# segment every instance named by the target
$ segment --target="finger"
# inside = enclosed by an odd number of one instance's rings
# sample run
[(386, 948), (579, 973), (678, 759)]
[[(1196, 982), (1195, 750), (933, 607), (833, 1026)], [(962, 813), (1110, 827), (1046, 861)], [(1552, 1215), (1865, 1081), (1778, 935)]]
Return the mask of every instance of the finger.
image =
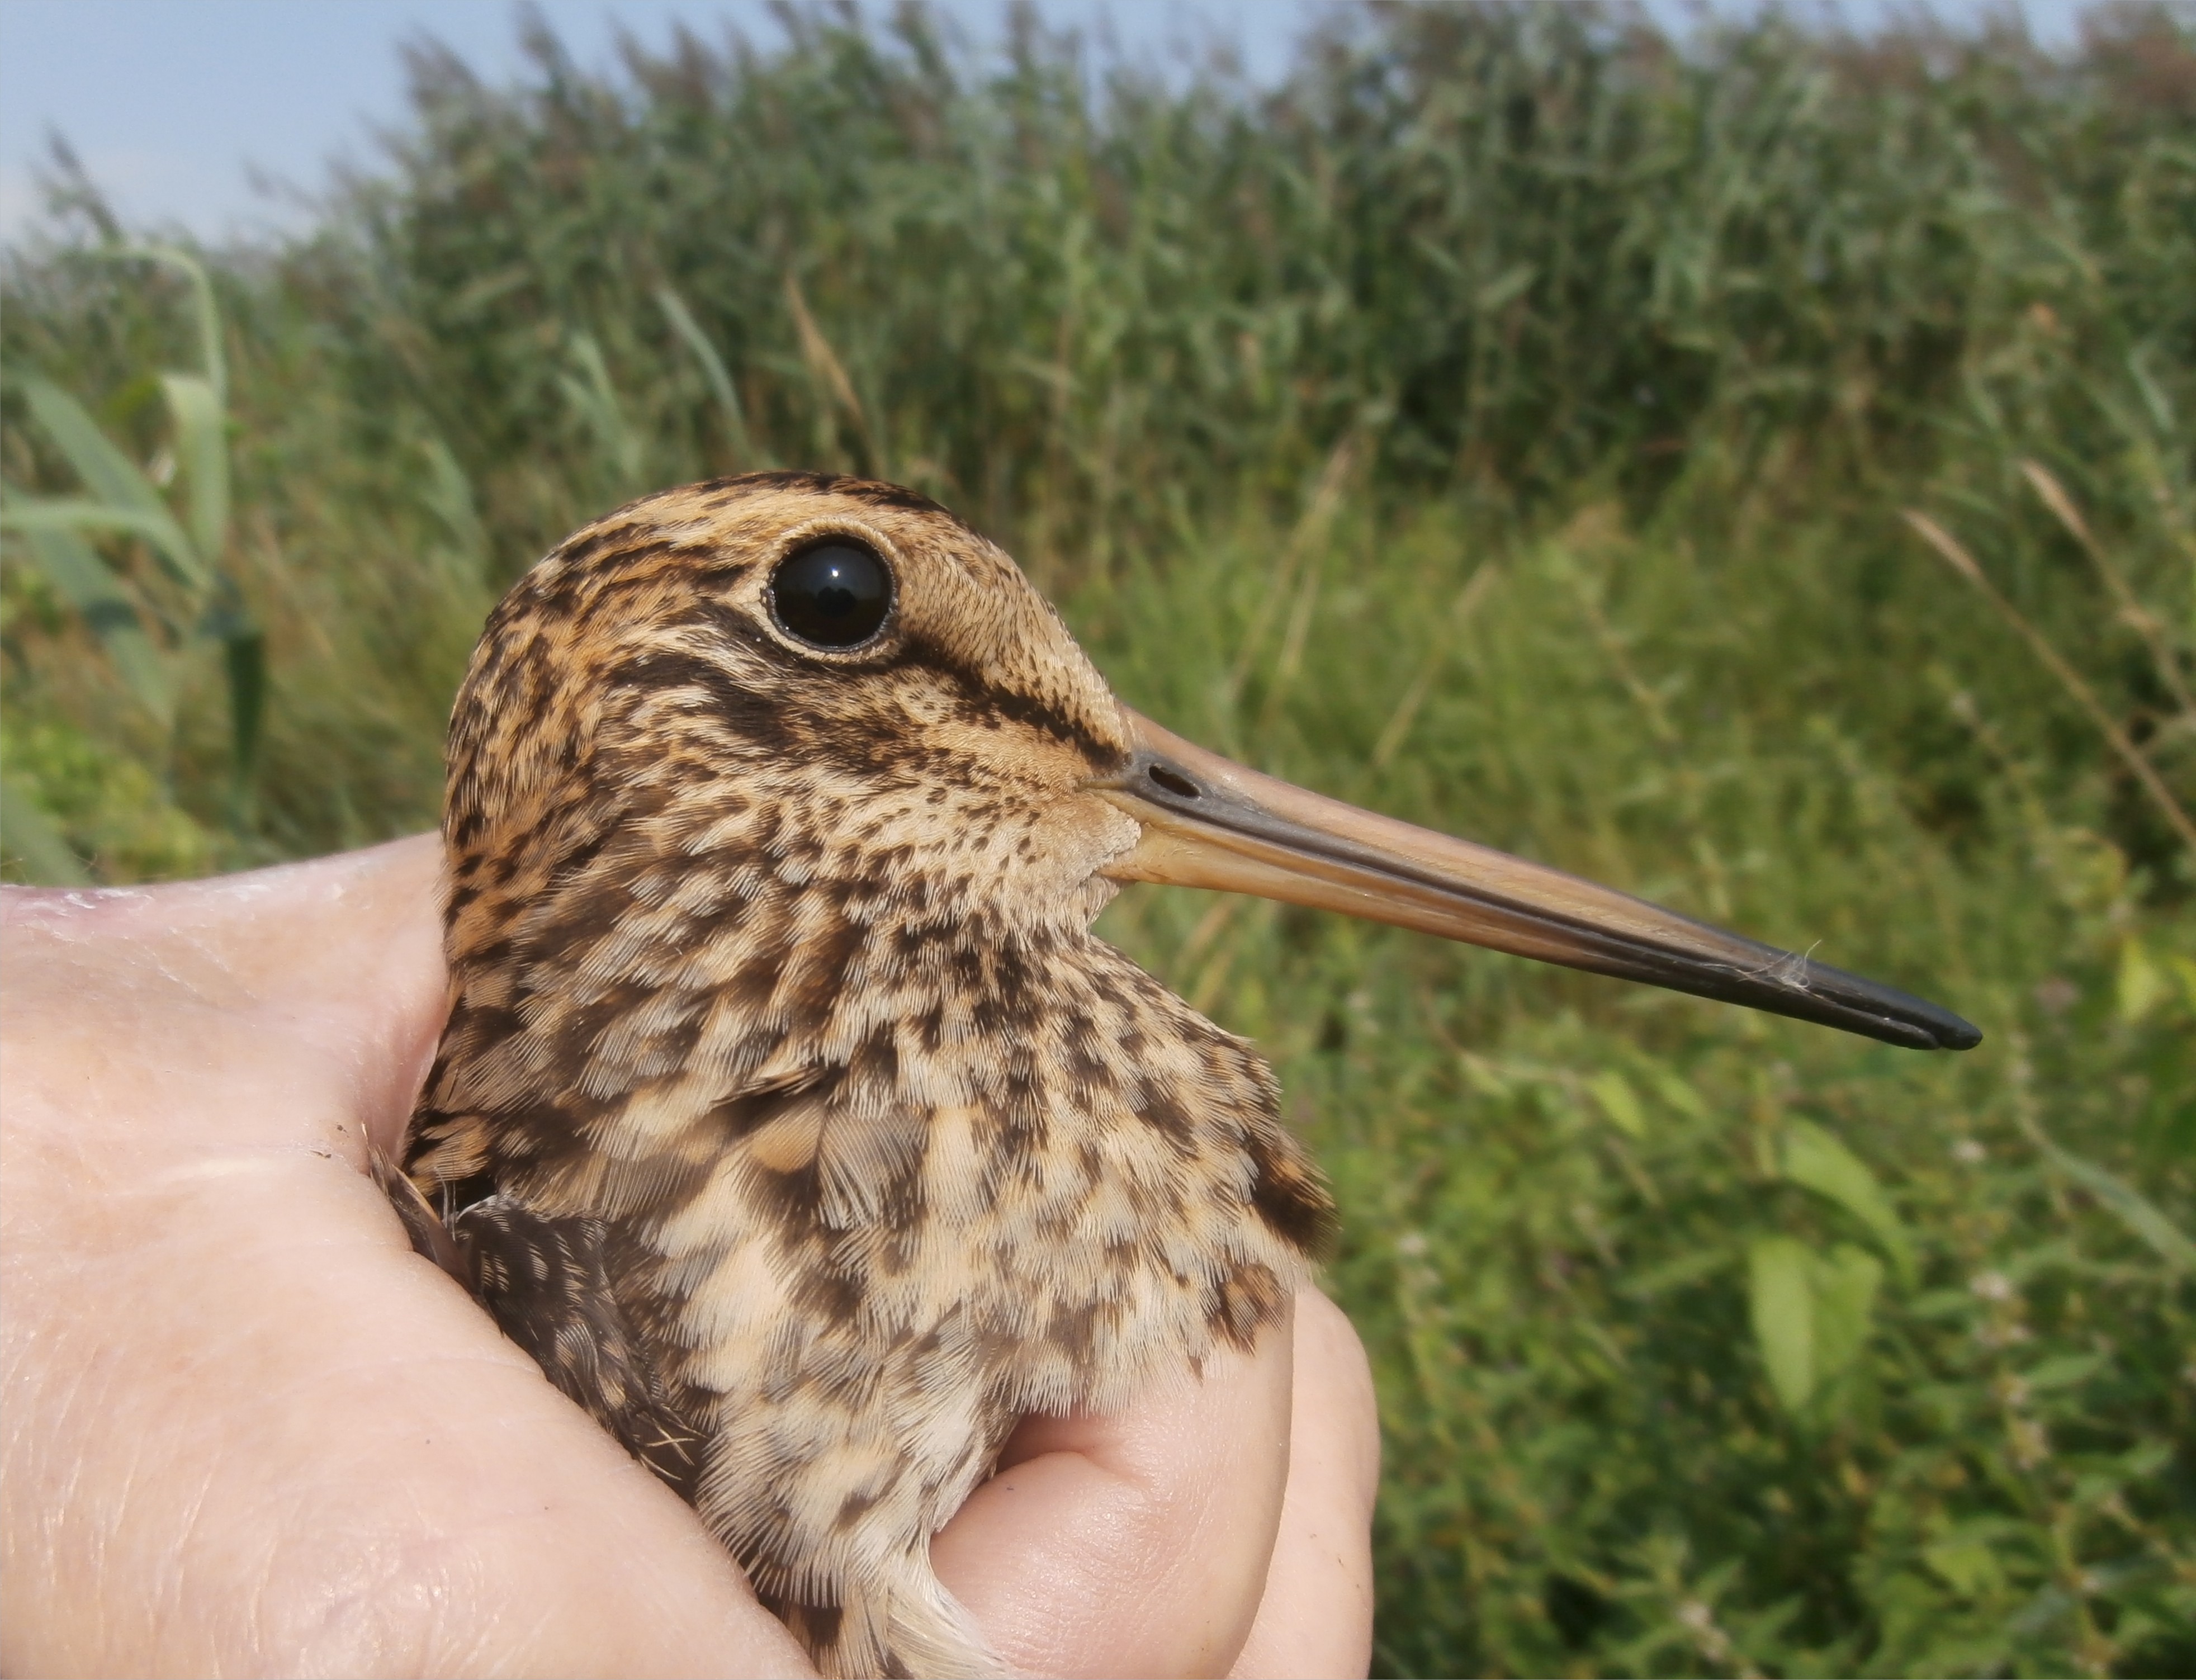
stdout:
[[(68, 1062), (96, 1068), (106, 1104), (95, 1123), (138, 1151), (329, 1144), (362, 1164), (361, 1139), (309, 1123), (355, 1109), (380, 1128), (401, 1130), (439, 1031), (446, 1007), (436, 895), (441, 847), (431, 834), (298, 865), (155, 888), (91, 892), (9, 889), (0, 901), (0, 928), (23, 965), (0, 977), (12, 999), (10, 1036), (33, 1048), (49, 1074)], [(170, 1118), (172, 1100), (196, 1087), (220, 1091), (185, 1127)], [(302, 1077), (319, 1093), (308, 1105), (271, 1100), (283, 1082)]]
[[(0, 1157), (10, 1310), (0, 1335), (0, 1668), (10, 1672), (806, 1673), (802, 1655), (684, 1506), (550, 1386), (464, 1295), (409, 1250), (393, 1215), (343, 1153), (366, 1125), (400, 1124), (411, 1093), (385, 1064), (406, 1043), (432, 1042), (441, 981), (435, 950), (431, 856), (401, 848), (203, 886), (43, 907), (9, 920), (8, 1149)], [(399, 1007), (363, 1000), (361, 987), (408, 999)]]
[(1266, 1579), (1288, 1470), (1292, 1335), (1287, 1321), (1263, 1335), (1254, 1354), (1215, 1353), (1199, 1378), (1170, 1383), (1118, 1416), (1030, 1419), (1014, 1435), (997, 1471), (933, 1542), (932, 1558), (941, 1579), (973, 1614), (1011, 1669), (1029, 1675), (1223, 1675), (1250, 1630)]
[(1290, 1469), (1276, 1543), (1255, 1624), (1230, 1672), (1238, 1680), (1271, 1677), (1363, 1677), (1370, 1666), (1373, 1604), (1370, 1527), (1379, 1468), (1379, 1438), (1374, 1393), (1364, 1348), (1347, 1318), (1323, 1294), (1307, 1289), (1297, 1298)]

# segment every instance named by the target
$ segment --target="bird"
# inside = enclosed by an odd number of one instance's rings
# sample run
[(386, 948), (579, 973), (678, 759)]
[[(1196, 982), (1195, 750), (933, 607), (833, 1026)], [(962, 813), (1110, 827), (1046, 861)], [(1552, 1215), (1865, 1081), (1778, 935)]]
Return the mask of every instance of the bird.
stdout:
[(1252, 1045), (1212, 1024), (1090, 929), (1125, 881), (1247, 892), (1766, 1010), (1916, 1048), (1968, 1048), (1980, 1035), (1949, 1010), (1557, 871), (1323, 798), (1207, 752), (1124, 707), (1009, 556), (939, 504), (894, 484), (781, 471), (714, 480), (642, 498), (580, 529), (522, 576), (491, 614), (453, 707), (442, 831), (449, 1014), (388, 1186), (419, 1249), (452, 1271), (551, 1380), (693, 1508), (829, 1676), (983, 1676), (1007, 1671), (929, 1567), (928, 1547), (1026, 1414), (1116, 1410), (1274, 1325), (1333, 1239), (1338, 1214), (1319, 1169), (1281, 1118), (1275, 1077)]

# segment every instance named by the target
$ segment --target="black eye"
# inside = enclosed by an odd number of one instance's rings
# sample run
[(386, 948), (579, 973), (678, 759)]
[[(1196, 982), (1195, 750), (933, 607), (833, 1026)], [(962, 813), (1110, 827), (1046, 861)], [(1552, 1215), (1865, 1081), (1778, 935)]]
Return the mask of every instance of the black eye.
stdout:
[(781, 626), (795, 637), (820, 648), (847, 649), (871, 639), (881, 626), (892, 607), (893, 578), (884, 563), (872, 550), (850, 539), (835, 538), (804, 549), (783, 560), (770, 582), (771, 605)]

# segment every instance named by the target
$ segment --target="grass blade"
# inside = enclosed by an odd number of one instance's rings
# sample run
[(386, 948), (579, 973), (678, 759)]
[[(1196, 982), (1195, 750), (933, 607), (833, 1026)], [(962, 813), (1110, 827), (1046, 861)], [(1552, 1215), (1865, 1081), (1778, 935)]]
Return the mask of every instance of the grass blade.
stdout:
[(94, 884), (90, 872), (66, 841), (58, 826), (22, 782), (0, 771), (0, 855), (19, 864), (32, 884), (58, 886), (87, 886)]
[(1977, 562), (1948, 532), (1920, 511), (1910, 508), (1902, 511), (1905, 521), (1990, 603), (2023, 638), (2091, 719), (2115, 753), (2132, 772), (2186, 846), (2196, 854), (2196, 826), (2143, 754), (2115, 721), (2089, 684), (2031, 621), (1990, 582)]
[(864, 452), (861, 469), (864, 473), (883, 470), (869, 419), (844, 366), (810, 311), (797, 276), (789, 269), (784, 282), (784, 296), (795, 326), (802, 355), (817, 385), (845, 412), (853, 423)]
[(90, 627), (130, 690), (165, 731), (173, 720), (175, 692), (170, 667), (147, 632), (136, 606), (96, 552), (74, 529), (58, 525), (23, 528), (20, 533), (49, 583)]
[(627, 417), (609, 372), (599, 344), (592, 333), (581, 332), (572, 334), (568, 347), (571, 367), (558, 372), (558, 382), (572, 407), (592, 435), (603, 460), (610, 467), (620, 494), (635, 494), (643, 482), (645, 450), (641, 438)]
[(2037, 461), (2023, 459), (2018, 465), (2033, 490), (2088, 555), (2113, 597), (2122, 619), (2142, 638), (2158, 676), (2184, 714), (2196, 719), (2196, 701), (2182, 676), (2179, 661), (2165, 638), (2164, 627), (2157, 615), (2137, 598), (2120, 571), (2094, 538), (2080, 512), (2057, 478)]
[(145, 260), (181, 273), (191, 289), (194, 324), (199, 344), (200, 373), (213, 390), (217, 407), (225, 409), (227, 398), (226, 358), (218, 308), (208, 271), (193, 256), (177, 247), (163, 245), (117, 247), (102, 254), (118, 260)]
[(2183, 1277), (2196, 1274), (2196, 1243), (2182, 1232), (2153, 1202), (2103, 1168), (2064, 1148), (2045, 1133), (2031, 1117), (2022, 1116), (2022, 1130), (2044, 1157), (2106, 1207), (2133, 1233), (2154, 1250), (2173, 1272)]
[(1773, 1393), (1787, 1415), (1800, 1415), (1814, 1393), (1817, 1383), (1812, 1251), (1803, 1244), (1785, 1235), (1756, 1237), (1748, 1248), (1750, 1319)]
[(1812, 1123), (1795, 1119), (1786, 1123), (1781, 1163), (1786, 1178), (1831, 1200), (1853, 1215), (1875, 1235), (1898, 1270), (1902, 1285), (1910, 1289), (1916, 1280), (1917, 1268), (1910, 1237), (1872, 1171), (1841, 1140)]
[(264, 632), (248, 627), (226, 638), (223, 646), (223, 661), (228, 694), (231, 721), (234, 802), (237, 820), (240, 822), (248, 798), (251, 779), (261, 736), (268, 685)]
[(227, 546), (230, 488), (225, 417), (218, 393), (211, 382), (195, 375), (166, 373), (159, 376), (175, 428), (176, 453), (182, 464), (188, 491), (190, 532), (199, 554), (216, 564)]
[(1489, 563), (1477, 568), (1452, 604), (1445, 632), (1436, 637), (1375, 743), (1370, 762), (1375, 771), (1385, 769), (1401, 749), (1434, 684), (1457, 647), (1463, 632), (1485, 593), (1498, 578), (1498, 569)]
[(101, 504), (118, 517), (113, 528), (130, 529), (147, 539), (182, 581), (197, 590), (205, 588), (208, 578), (203, 560), (152, 482), (106, 436), (76, 399), (48, 380), (33, 377), (24, 381), (26, 393), (35, 417)]
[(747, 429), (745, 415), (736, 389), (716, 349), (678, 293), (667, 286), (657, 287), (656, 299), (665, 318), (696, 361), (718, 404), (731, 457), (728, 465), (737, 472), (758, 463)]

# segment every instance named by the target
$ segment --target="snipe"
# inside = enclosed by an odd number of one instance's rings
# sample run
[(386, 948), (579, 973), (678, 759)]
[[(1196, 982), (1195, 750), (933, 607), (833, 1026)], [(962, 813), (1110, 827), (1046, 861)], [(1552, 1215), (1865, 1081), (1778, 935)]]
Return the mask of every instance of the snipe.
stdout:
[(1114, 1406), (1225, 1345), (1248, 1346), (1305, 1277), (1334, 1217), (1318, 1172), (1280, 1121), (1267, 1065), (1087, 930), (1120, 880), (1153, 880), (1259, 893), (1771, 1011), (1916, 1048), (1968, 1048), (1979, 1035), (1939, 1007), (1546, 869), (1328, 801), (1204, 752), (1125, 709), (1007, 556), (931, 501), (887, 484), (766, 473), (641, 499), (575, 534), (522, 580), (492, 615), (454, 713), (445, 825), (451, 1014), (406, 1148), (413, 1226), (556, 1383), (690, 1501), (831, 1674), (968, 1674), (998, 1667), (929, 1568), (928, 1547), (1024, 1412)]

